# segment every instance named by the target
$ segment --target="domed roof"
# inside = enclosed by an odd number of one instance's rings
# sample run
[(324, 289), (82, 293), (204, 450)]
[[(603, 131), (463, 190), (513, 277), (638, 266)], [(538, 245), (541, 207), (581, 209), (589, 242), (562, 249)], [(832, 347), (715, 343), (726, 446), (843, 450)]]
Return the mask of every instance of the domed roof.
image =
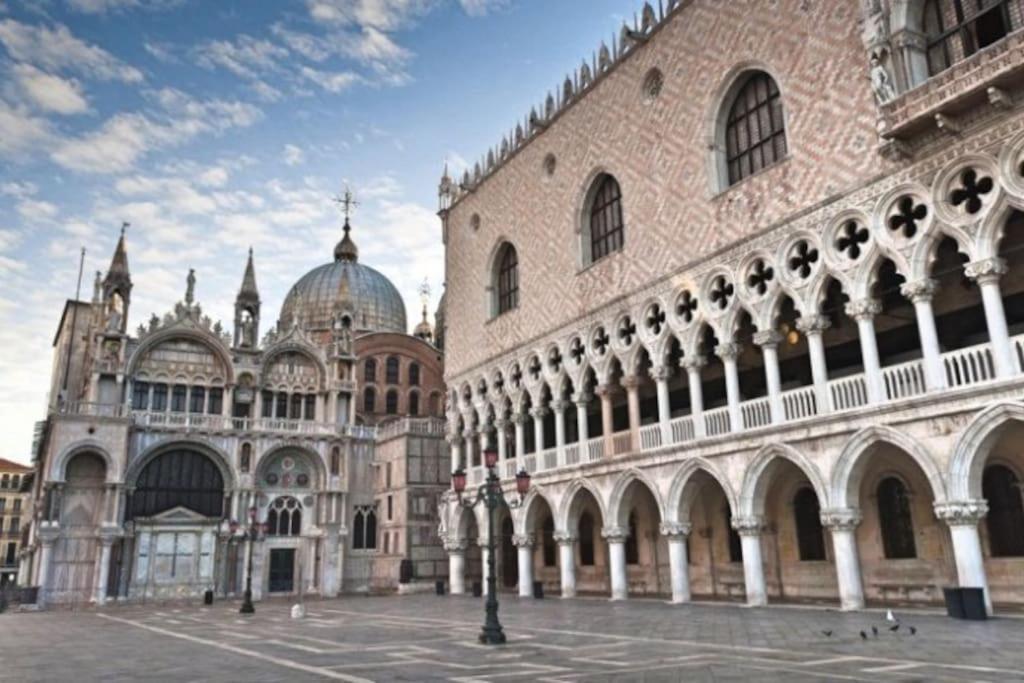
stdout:
[(343, 313), (351, 316), (353, 330), (361, 331), (408, 333), (405, 304), (398, 290), (389, 279), (374, 268), (358, 263), (358, 251), (349, 234), (350, 228), (346, 220), (344, 237), (335, 249), (335, 261), (315, 268), (298, 280), (286, 296), (280, 312), (279, 323), (284, 330), (290, 328), (296, 320), (305, 330), (329, 330), (336, 315)]

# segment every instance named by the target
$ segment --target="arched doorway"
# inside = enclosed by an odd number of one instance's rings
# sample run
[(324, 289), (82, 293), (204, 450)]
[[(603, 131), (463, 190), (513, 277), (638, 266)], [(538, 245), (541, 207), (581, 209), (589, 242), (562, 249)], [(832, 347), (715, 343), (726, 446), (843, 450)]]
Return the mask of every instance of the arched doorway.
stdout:
[(560, 590), (559, 553), (555, 538), (555, 518), (548, 501), (541, 495), (536, 495), (529, 502), (525, 511), (524, 529), (528, 537), (532, 539), (531, 557), (533, 580), (542, 583), (546, 594), (557, 594)]
[(604, 520), (600, 505), (594, 494), (587, 487), (581, 487), (574, 492), (568, 506), (567, 531), (570, 537), (575, 539), (573, 557), (575, 573), (576, 589), (577, 593), (606, 595), (610, 595), (610, 575), (608, 569), (608, 549), (601, 536)]
[(659, 531), (661, 516), (657, 501), (648, 486), (639, 479), (633, 479), (626, 486), (622, 493), (618, 508), (616, 524), (627, 532), (625, 544), (626, 572), (628, 588), (631, 594), (644, 595), (668, 593), (670, 569), (667, 543), (661, 536)]
[(691, 590), (694, 596), (713, 599), (742, 600), (745, 595), (745, 586), (741, 543), (739, 536), (731, 526), (733, 514), (729, 498), (719, 481), (706, 470), (697, 470), (689, 476), (679, 498), (678, 520), (691, 525), (691, 530), (687, 540), (687, 552)]
[(106, 462), (99, 454), (89, 452), (75, 454), (67, 463), (64, 477), (65, 483), (59, 513), (61, 535), (54, 547), (53, 563), (48, 599), (59, 603), (82, 603), (90, 601), (96, 593), (100, 567), (99, 528), (103, 521), (104, 488), (106, 477)]

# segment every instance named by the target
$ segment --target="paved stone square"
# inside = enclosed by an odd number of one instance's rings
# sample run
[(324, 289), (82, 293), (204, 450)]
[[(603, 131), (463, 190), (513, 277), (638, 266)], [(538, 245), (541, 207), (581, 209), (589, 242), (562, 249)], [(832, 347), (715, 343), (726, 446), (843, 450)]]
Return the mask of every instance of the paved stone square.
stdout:
[(289, 602), (258, 603), (255, 616), (239, 616), (236, 602), (212, 606), (136, 606), (84, 612), (8, 613), (0, 616), (0, 681), (183, 680), (282, 681), (331, 679), (345, 681), (539, 681), (551, 682), (594, 681), (1024, 681), (1024, 620), (1005, 618), (982, 623), (958, 622), (936, 614), (902, 612), (900, 630), (889, 632), (882, 612), (850, 613), (794, 607), (747, 608), (718, 604), (675, 606), (652, 600), (617, 602), (595, 599), (533, 601), (502, 596), (501, 615), (510, 643), (498, 648), (476, 644), (484, 606), (480, 598), (417, 596), (309, 601), (307, 619), (291, 620)]

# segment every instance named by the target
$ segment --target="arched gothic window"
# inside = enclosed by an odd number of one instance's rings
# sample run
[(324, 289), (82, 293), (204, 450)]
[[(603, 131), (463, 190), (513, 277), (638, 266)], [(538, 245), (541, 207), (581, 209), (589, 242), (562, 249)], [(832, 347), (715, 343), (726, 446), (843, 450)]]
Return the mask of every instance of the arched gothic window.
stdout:
[(1002, 465), (996, 464), (985, 468), (982, 481), (982, 493), (988, 504), (989, 510), (986, 519), (990, 553), (991, 557), (1024, 557), (1024, 503), (1020, 480), (1013, 471)]
[(726, 528), (728, 532), (729, 554), (729, 561), (733, 563), (739, 563), (743, 561), (742, 544), (739, 534), (732, 526), (730, 513), (726, 509), (725, 516)]
[(581, 566), (593, 566), (595, 562), (594, 528), (593, 519), (589, 512), (584, 512), (581, 516), (579, 523), (579, 544), (580, 562)]
[(556, 565), (556, 546), (554, 538), (554, 526), (553, 519), (550, 515), (545, 518), (542, 527), (542, 539), (543, 561), (545, 567), (552, 567)]
[(353, 549), (365, 549), (365, 515), (361, 510), (357, 510), (354, 516), (353, 525)]
[(800, 561), (821, 561), (826, 559), (824, 536), (820, 518), (820, 506), (816, 495), (813, 489), (805, 487), (800, 489), (794, 498), (793, 504), (799, 556)]
[(372, 550), (377, 548), (377, 524), (375, 508), (372, 506), (357, 507), (353, 519), (353, 549), (360, 550)]
[(248, 473), (251, 468), (251, 456), (252, 446), (248, 443), (244, 443), (241, 448), (240, 465), (240, 469), (242, 473)]
[(746, 76), (730, 105), (728, 117), (725, 122), (725, 158), (729, 186), (774, 164), (785, 156), (787, 152), (783, 106), (778, 86), (768, 73), (757, 71)]
[(409, 393), (408, 406), (408, 414), (413, 417), (419, 416), (419, 404), (420, 396), (418, 392), (414, 391)]
[(364, 389), (363, 400), (363, 411), (366, 413), (371, 413), (375, 412), (376, 393), (374, 387), (367, 387)]
[(273, 536), (299, 536), (301, 532), (301, 505), (297, 499), (289, 496), (284, 496), (275, 500), (268, 511), (267, 522), (267, 534)]
[(624, 227), (622, 207), (622, 196), (619, 184), (613, 176), (605, 174), (596, 179), (589, 206), (589, 239), (584, 242), (589, 249), (585, 262), (591, 263), (622, 249), (624, 244)]
[(398, 394), (396, 390), (392, 389), (387, 392), (386, 397), (386, 414), (391, 415), (396, 415), (398, 412)]
[(336, 446), (331, 449), (330, 470), (331, 475), (336, 476), (340, 474), (340, 448)]
[(628, 534), (625, 545), (626, 564), (639, 564), (639, 557), (638, 540), (636, 518), (636, 510), (630, 512), (628, 523)]
[(364, 366), (364, 381), (371, 383), (376, 382), (376, 360), (371, 358), (365, 361)]
[(377, 545), (377, 523), (375, 510), (371, 509), (366, 513), (366, 530), (365, 534), (366, 544), (366, 549), (376, 549)]
[(399, 360), (396, 356), (387, 357), (386, 364), (386, 383), (391, 384), (398, 384), (400, 381), (399, 366)]
[(927, 59), (929, 75), (935, 75), (984, 48), (1001, 40), (1024, 24), (1024, 4), (1019, 0), (925, 0), (921, 25), (925, 34)]
[(877, 490), (878, 511), (884, 552), (886, 559), (911, 559), (916, 557), (916, 547), (909, 495), (904, 483), (896, 477), (887, 477), (879, 483)]
[(516, 248), (511, 243), (505, 243), (500, 249), (494, 274), (493, 283), (496, 299), (495, 314), (500, 315), (518, 308), (519, 294), (518, 258)]
[(409, 377), (409, 382), (410, 386), (419, 386), (420, 382), (420, 366), (417, 362), (412, 362), (409, 367), (408, 371)]
[(196, 451), (180, 449), (164, 452), (156, 457), (145, 466), (137, 479), (131, 505), (131, 517), (149, 517), (179, 506), (186, 508), (206, 517), (221, 517), (223, 512), (224, 494), (224, 482), (220, 470), (208, 457)]

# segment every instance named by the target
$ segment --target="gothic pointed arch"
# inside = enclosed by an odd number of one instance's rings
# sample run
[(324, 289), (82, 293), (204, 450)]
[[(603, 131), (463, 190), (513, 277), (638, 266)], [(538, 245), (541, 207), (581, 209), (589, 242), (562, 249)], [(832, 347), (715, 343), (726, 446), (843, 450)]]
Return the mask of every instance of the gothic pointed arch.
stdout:
[(586, 188), (580, 219), (580, 243), (581, 265), (586, 266), (622, 250), (625, 243), (625, 223), (623, 207), (623, 192), (618, 179), (609, 172), (601, 170), (595, 173)]
[(859, 507), (858, 493), (866, 464), (876, 447), (887, 444), (895, 447), (907, 455), (916, 463), (927, 479), (935, 502), (940, 503), (948, 499), (946, 485), (941, 472), (928, 452), (924, 450), (921, 444), (909, 436), (892, 428), (880, 426), (872, 426), (860, 430), (847, 442), (833, 468), (830, 486), (830, 495), (828, 499), (832, 508), (842, 509)]
[(806, 456), (795, 448), (786, 444), (776, 443), (766, 445), (760, 449), (751, 462), (747, 465), (740, 497), (740, 516), (744, 517), (764, 514), (765, 500), (779, 466), (787, 462), (793, 464), (806, 476), (821, 506), (828, 507), (829, 500), (826, 480), (812, 461)]

